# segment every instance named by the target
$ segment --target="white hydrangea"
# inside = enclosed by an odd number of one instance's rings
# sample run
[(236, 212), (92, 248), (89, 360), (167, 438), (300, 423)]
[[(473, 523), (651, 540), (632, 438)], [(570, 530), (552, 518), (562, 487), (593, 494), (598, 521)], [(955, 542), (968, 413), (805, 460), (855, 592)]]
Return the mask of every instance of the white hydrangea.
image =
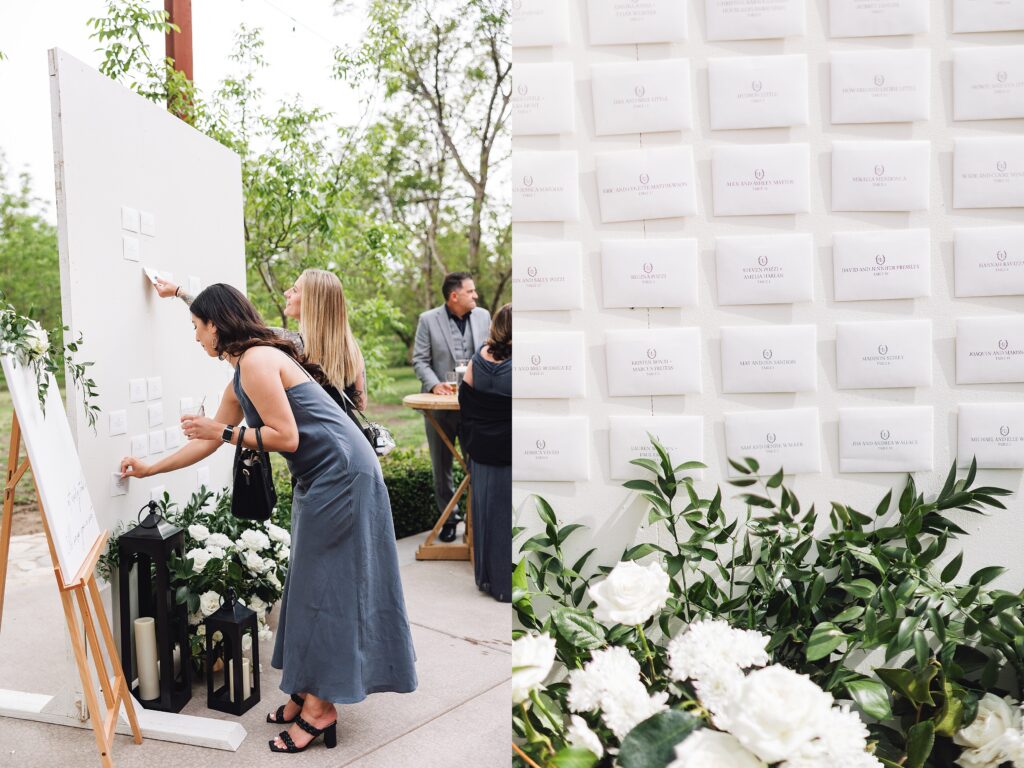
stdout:
[(512, 698), (514, 704), (520, 704), (528, 699), (532, 691), (542, 686), (554, 662), (556, 653), (556, 644), (554, 638), (546, 634), (525, 633), (513, 642), (511, 652), (512, 660)]
[(870, 735), (866, 726), (856, 712), (850, 710), (848, 706), (831, 708), (823, 718), (817, 738), (807, 744), (783, 764), (783, 768), (807, 768), (826, 765), (832, 768), (881, 768), (881, 764), (876, 757), (867, 751), (867, 741)]
[(291, 540), (290, 533), (285, 529), (271, 523), (267, 523), (267, 531), (271, 540), (282, 544), (289, 545)]
[(188, 526), (188, 532), (191, 537), (198, 542), (205, 543), (210, 536), (210, 532), (206, 526), (199, 524), (195, 524)]
[(246, 530), (241, 535), (237, 543), (240, 549), (245, 549), (257, 551), (269, 548), (270, 544), (270, 538), (264, 533), (257, 530)]
[(243, 560), (246, 567), (255, 575), (261, 574), (267, 569), (263, 559), (255, 552), (250, 550), (245, 552)]
[(742, 671), (734, 667), (722, 667), (706, 673), (699, 679), (694, 681), (694, 687), (699, 699), (704, 706), (712, 715), (713, 722), (720, 728), (728, 730), (727, 709), (731, 701), (735, 698), (743, 684), (745, 676)]
[(206, 543), (208, 547), (213, 546), (226, 550), (234, 547), (234, 544), (229, 537), (222, 533), (214, 533), (209, 535), (209, 536), (205, 543)]
[(603, 756), (604, 752), (604, 748), (598, 735), (591, 730), (584, 719), (577, 715), (571, 715), (571, 723), (567, 729), (566, 736), (568, 743), (575, 747), (588, 750), (599, 758)]
[(717, 670), (726, 669), (743, 669), (766, 666), (770, 659), (766, 648), (770, 638), (759, 632), (731, 627), (725, 620), (699, 620), (690, 624), (686, 630), (672, 639), (668, 647), (670, 675), (676, 681), (699, 680)]
[(568, 694), (568, 702), (571, 709), (576, 712), (593, 711), (600, 708), (603, 696), (617, 691), (639, 680), (640, 674), (640, 665), (632, 656), (627, 648), (619, 646), (613, 646), (606, 649), (595, 651), (591, 659), (582, 670), (574, 670), (569, 673), (570, 687)]
[(616, 565), (603, 581), (589, 588), (588, 593), (595, 602), (594, 618), (608, 626), (616, 624), (631, 625), (643, 624), (664, 607), (671, 594), (669, 587), (670, 579), (659, 562), (653, 561), (642, 567), (634, 561), (622, 561)]
[(205, 618), (217, 611), (220, 606), (221, 600), (220, 595), (214, 591), (208, 591), (200, 596), (200, 610)]
[(206, 565), (212, 558), (210, 553), (205, 549), (200, 549), (196, 548), (188, 551), (185, 557), (193, 561), (193, 573), (201, 573), (204, 569)]

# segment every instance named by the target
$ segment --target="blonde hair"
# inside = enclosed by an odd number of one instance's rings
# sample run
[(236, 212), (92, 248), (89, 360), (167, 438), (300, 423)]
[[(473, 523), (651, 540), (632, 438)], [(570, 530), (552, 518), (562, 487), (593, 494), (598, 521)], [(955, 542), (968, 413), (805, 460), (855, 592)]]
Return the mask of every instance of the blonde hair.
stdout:
[(307, 269), (301, 274), (302, 288), (300, 327), (307, 362), (318, 364), (330, 383), (339, 390), (354, 383), (364, 363), (361, 352), (353, 336), (348, 322), (345, 298), (341, 282), (333, 272), (319, 269)]

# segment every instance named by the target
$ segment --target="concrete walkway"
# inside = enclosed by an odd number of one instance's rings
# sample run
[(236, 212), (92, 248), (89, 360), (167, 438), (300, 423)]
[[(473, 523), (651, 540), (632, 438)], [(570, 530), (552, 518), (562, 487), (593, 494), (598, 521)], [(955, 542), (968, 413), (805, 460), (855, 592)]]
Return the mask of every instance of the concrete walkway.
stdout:
[[(198, 680), (193, 697), (182, 713), (241, 722), (248, 735), (236, 752), (200, 748), (149, 739), (136, 746), (127, 736), (116, 737), (113, 755), (115, 765), (122, 768), (284, 765), (339, 768), (428, 768), (457, 765), (496, 768), (510, 765), (510, 680), (511, 610), (476, 590), (470, 562), (415, 561), (414, 554), (425, 534), (398, 541), (402, 578), (417, 656), (418, 690), (412, 694), (374, 694), (359, 704), (339, 706), (338, 748), (328, 750), (319, 742), (300, 757), (270, 754), (266, 744), (281, 728), (264, 722), (265, 714), (287, 699), (278, 689), (279, 673), (268, 665), (273, 643), (261, 644), (263, 701), (239, 719), (205, 707), (205, 684)], [(61, 683), (53, 674), (66, 656), (63, 615), (42, 535), (14, 537), (0, 644), (0, 688), (59, 695)], [(0, 766), (27, 768), (85, 768), (99, 763), (91, 730), (0, 717)]]

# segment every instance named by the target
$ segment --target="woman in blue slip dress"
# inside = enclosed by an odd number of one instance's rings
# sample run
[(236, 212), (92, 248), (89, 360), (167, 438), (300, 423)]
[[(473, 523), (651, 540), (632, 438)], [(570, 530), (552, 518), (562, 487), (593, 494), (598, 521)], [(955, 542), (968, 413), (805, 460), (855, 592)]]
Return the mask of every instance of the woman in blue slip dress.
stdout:
[(212, 454), (222, 443), (237, 443), (236, 425), (245, 417), (244, 446), (256, 448), (255, 427), (261, 427), (264, 448), (283, 454), (296, 481), (293, 499), (291, 564), (284, 589), (272, 665), (282, 671), (281, 689), (293, 696), (290, 716), (283, 706), (267, 722), (293, 722), (292, 727), (270, 743), (271, 751), (296, 752), (305, 749), (323, 732), (328, 748), (336, 744), (337, 703), (356, 703), (375, 691), (410, 692), (416, 689), (415, 658), (400, 579), (390, 503), (377, 458), (362, 433), (297, 361), (292, 345), (268, 328), (245, 296), (227, 284), (212, 284), (198, 295), (190, 307), (197, 340), (210, 356), (223, 356), (236, 370), (214, 418), (184, 416), (181, 423), (189, 442), (178, 451), (149, 466), (133, 456), (121, 460), (123, 476), (146, 477), (192, 465)]

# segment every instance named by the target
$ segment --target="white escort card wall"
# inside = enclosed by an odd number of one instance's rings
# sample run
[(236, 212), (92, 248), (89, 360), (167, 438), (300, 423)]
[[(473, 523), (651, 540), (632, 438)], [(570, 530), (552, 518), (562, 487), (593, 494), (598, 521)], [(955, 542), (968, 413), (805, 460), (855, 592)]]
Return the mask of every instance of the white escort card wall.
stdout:
[[(519, 525), (537, 526), (529, 494), (545, 495), (563, 520), (587, 524), (604, 563), (635, 541), (645, 509), (620, 482), (641, 472), (628, 460), (650, 454), (646, 432), (658, 435), (678, 460), (700, 459), (709, 466), (700, 483), (721, 482), (732, 473), (726, 457), (755, 456), (767, 473), (783, 465), (801, 498), (821, 504), (837, 499), (868, 510), (912, 471), (921, 487), (934, 494), (954, 459), (964, 466), (977, 455), (983, 481), (1021, 491), (1024, 457), (1024, 0), (857, 0), (514, 0), (513, 5), (513, 303), (516, 308), (514, 495)], [(1019, 497), (1009, 511), (963, 523), (976, 534), (966, 555), (969, 566), (1015, 561), (1024, 543)], [(1023, 569), (1011, 581), (1024, 586)]]

